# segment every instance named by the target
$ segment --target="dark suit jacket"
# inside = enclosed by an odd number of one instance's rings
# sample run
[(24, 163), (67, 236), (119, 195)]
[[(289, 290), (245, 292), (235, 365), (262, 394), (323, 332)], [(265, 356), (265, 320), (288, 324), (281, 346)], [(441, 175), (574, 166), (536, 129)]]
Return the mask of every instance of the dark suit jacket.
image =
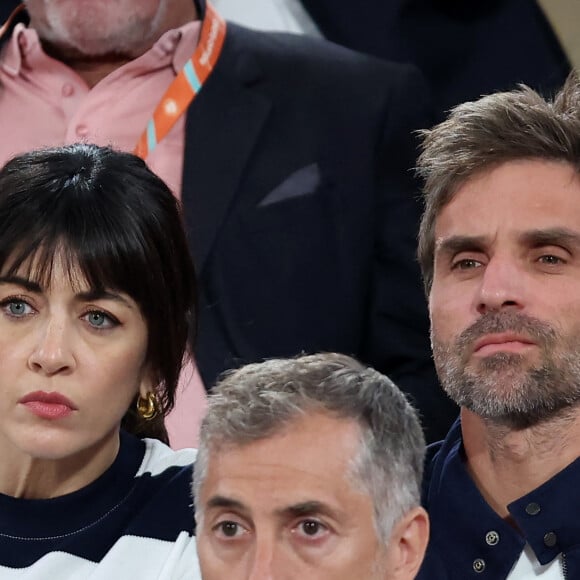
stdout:
[(19, 5), (19, 2), (15, 0), (11, 0), (0, 3), (0, 23), (4, 23), (10, 15), (13, 10)]
[(229, 24), (223, 52), (217, 66), (188, 111), (182, 199), (192, 252), (199, 276), (201, 300), (196, 357), (205, 385), (211, 385), (222, 370), (267, 357), (295, 355), (300, 352), (337, 351), (352, 354), (391, 376), (412, 397), (421, 410), (431, 440), (444, 433), (457, 412), (439, 389), (430, 355), (426, 306), (415, 256), (415, 239), (420, 206), (415, 197), (419, 191), (411, 173), (416, 147), (410, 131), (429, 124), (427, 92), (421, 76), (411, 67), (387, 64), (320, 41), (290, 35), (260, 33)]
[(571, 67), (542, 11), (534, 0), (358, 0), (301, 0), (327, 38), (345, 46), (390, 60), (413, 63), (420, 68), (430, 83), (440, 118), (453, 105), (499, 90), (509, 90), (522, 81), (548, 95), (561, 86)]

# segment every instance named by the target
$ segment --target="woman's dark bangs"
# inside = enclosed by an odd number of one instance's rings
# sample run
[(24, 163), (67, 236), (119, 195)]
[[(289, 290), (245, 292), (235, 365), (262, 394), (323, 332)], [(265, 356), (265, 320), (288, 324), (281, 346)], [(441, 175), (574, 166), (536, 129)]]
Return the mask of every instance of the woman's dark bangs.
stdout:
[[(38, 284), (43, 288), (50, 288), (53, 267), (57, 258), (61, 260), (71, 286), (76, 291), (80, 291), (82, 286), (86, 284), (92, 291), (114, 290), (124, 292), (140, 303), (136, 281), (143, 275), (143, 269), (139, 267), (143, 253), (142, 249), (128, 246), (127, 236), (119, 236), (109, 230), (105, 231), (99, 227), (90, 227), (83, 219), (77, 214), (74, 219), (53, 221), (55, 216), (51, 216), (43, 223), (36, 222), (31, 229), (10, 227), (11, 232), (20, 231), (21, 235), (17, 237), (0, 236), (0, 270), (4, 276), (16, 276), (23, 277)], [(10, 226), (19, 226), (17, 218)]]
[(38, 284), (43, 288), (49, 287), (50, 283), (54, 258), (58, 251), (59, 240), (51, 235), (50, 228), (39, 219), (32, 222), (27, 216), (16, 213), (7, 226), (3, 228), (0, 237), (0, 271), (3, 277), (19, 277)]

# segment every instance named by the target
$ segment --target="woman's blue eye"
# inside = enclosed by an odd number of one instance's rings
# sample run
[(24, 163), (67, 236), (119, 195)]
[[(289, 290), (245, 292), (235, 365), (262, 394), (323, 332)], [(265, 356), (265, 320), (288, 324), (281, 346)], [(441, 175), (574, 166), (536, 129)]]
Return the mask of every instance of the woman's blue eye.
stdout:
[(2, 307), (5, 313), (10, 316), (16, 318), (22, 318), (29, 315), (33, 312), (32, 308), (26, 301), (17, 299), (9, 299), (2, 302)]
[(95, 312), (91, 312), (93, 313), (89, 313), (89, 321), (92, 325), (97, 326), (101, 326), (105, 323), (106, 319), (105, 315), (101, 313)]
[(11, 314), (15, 316), (21, 316), (25, 314), (26, 314), (26, 303), (21, 301), (17, 301), (19, 302), (10, 302), (8, 305), (8, 309), (10, 313)]
[(100, 329), (107, 328), (111, 328), (117, 325), (118, 321), (112, 317), (100, 311), (91, 311), (86, 314), (85, 318), (89, 325), (95, 328)]

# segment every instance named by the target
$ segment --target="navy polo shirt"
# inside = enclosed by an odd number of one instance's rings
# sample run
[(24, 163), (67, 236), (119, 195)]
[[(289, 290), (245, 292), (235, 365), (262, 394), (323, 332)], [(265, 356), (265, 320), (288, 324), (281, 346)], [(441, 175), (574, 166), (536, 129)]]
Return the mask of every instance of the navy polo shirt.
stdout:
[(460, 424), (458, 419), (444, 441), (430, 446), (423, 485), (423, 504), (429, 513), (431, 524), (431, 537), (425, 560), (417, 580), (501, 580), (506, 579), (520, 556), (526, 543), (530, 545), (540, 563), (547, 564), (562, 553), (565, 578), (580, 579), (580, 458), (575, 461), (540, 487), (508, 505), (508, 509), (519, 530), (502, 519), (485, 501), (467, 471)]

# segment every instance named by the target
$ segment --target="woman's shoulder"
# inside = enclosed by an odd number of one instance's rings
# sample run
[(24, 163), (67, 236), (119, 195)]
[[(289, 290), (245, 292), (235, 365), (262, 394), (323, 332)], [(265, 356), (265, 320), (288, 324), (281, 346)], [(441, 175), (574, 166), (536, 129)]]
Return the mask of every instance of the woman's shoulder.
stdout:
[(34, 502), (34, 506), (21, 506), (18, 520), (24, 529), (8, 529), (3, 517), (0, 538), (0, 578), (48, 578), (56, 569), (59, 580), (73, 580), (89, 576), (94, 579), (131, 578), (158, 580), (175, 580), (182, 577), (199, 578), (195, 545), (195, 522), (191, 486), (196, 450), (173, 451), (160, 442), (140, 439), (122, 432), (119, 455), (109, 470), (89, 487), (64, 497)]
[(192, 489), (193, 465), (197, 452), (193, 449), (173, 450), (159, 441), (151, 439), (139, 440), (145, 448), (140, 465), (135, 474), (132, 490), (127, 499), (125, 510), (131, 514), (125, 533), (165, 541), (173, 541), (182, 533), (190, 537), (194, 535), (195, 526)]
[(166, 518), (173, 518), (170, 528), (174, 530), (176, 524), (186, 530), (193, 531), (193, 498), (192, 493), (193, 465), (197, 453), (196, 449), (186, 449), (174, 450), (156, 439), (139, 439), (124, 432), (121, 444), (125, 458), (133, 453), (138, 453), (138, 461), (134, 463), (132, 489), (127, 500), (133, 507), (133, 515), (140, 524), (146, 527), (150, 525), (150, 517), (160, 521)]
[(172, 472), (187, 470), (191, 473), (191, 468), (196, 458), (197, 450), (192, 448), (187, 448), (178, 450), (174, 450), (165, 444), (158, 440), (152, 439), (144, 439), (145, 451), (142, 462), (136, 474), (137, 477), (147, 474), (154, 476), (159, 476), (167, 472)]

